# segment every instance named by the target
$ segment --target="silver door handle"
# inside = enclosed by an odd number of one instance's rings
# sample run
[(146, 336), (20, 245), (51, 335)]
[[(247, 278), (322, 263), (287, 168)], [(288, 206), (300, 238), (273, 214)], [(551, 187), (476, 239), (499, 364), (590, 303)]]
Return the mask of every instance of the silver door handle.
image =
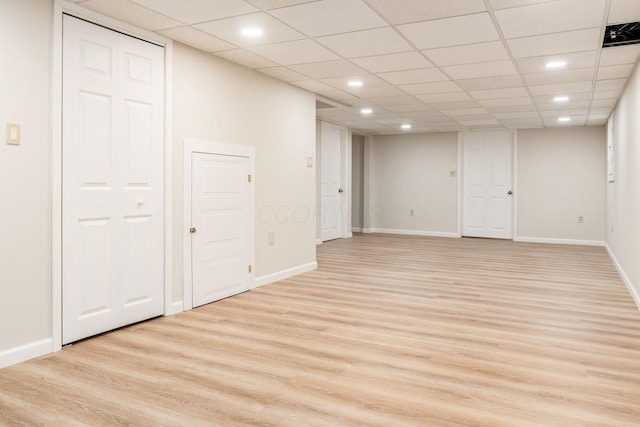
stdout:
[(514, 194), (513, 193), (513, 191), (509, 190), (507, 194), (510, 195)]

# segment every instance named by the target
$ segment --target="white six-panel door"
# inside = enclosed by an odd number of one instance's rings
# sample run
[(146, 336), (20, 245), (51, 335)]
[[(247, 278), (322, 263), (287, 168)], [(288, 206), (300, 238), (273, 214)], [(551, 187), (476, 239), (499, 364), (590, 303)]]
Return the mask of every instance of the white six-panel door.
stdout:
[(471, 132), (461, 133), (463, 157), (463, 235), (472, 237), (513, 239), (512, 166), (513, 139), (511, 131), (496, 131), (494, 132)]
[(62, 260), (63, 344), (159, 315), (163, 313), (163, 259), (164, 237), (163, 208), (164, 48), (65, 15), (63, 42), (63, 83)]
[(342, 237), (341, 223), (342, 204), (343, 200), (341, 169), (342, 165), (341, 146), (342, 132), (341, 128), (325, 122), (321, 122), (321, 169), (320, 173), (321, 185), (321, 240), (326, 241)]
[(191, 195), (191, 236), (193, 307), (199, 306), (249, 290), (251, 286), (251, 238), (250, 225), (253, 220), (251, 181), (249, 177), (251, 160), (247, 157), (194, 152), (190, 155), (192, 160)]

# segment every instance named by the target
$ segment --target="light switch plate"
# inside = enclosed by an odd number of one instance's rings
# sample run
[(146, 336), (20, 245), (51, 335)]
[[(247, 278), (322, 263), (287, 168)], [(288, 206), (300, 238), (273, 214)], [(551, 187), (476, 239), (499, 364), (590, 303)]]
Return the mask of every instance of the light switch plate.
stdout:
[(7, 123), (6, 128), (6, 140), (7, 144), (12, 145), (20, 145), (20, 125), (15, 123)]
[(313, 166), (313, 158), (311, 157), (307, 157), (307, 166), (308, 168), (312, 168)]

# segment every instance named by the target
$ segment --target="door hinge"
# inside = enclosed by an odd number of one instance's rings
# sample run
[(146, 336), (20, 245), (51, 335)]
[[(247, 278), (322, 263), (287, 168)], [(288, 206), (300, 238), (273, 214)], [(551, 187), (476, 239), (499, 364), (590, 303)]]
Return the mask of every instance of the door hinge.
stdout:
[(252, 181), (252, 175), (249, 174), (248, 177), (248, 182), (251, 183)]
[(248, 272), (251, 273), (252, 273), (252, 265), (249, 265), (248, 268)]

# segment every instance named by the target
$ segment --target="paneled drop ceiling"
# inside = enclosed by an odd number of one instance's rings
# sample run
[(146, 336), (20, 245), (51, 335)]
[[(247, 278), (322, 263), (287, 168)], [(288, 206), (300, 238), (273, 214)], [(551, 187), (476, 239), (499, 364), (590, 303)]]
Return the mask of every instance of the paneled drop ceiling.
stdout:
[[(338, 107), (318, 109), (318, 117), (370, 134), (402, 133), (401, 124), (412, 124), (410, 132), (447, 131), (500, 128), (511, 129), (604, 124), (620, 96), (640, 55), (640, 44), (601, 49), (606, 24), (640, 21), (640, 0), (75, 0), (82, 6), (197, 48), (316, 93), (319, 99)], [(244, 37), (240, 31), (246, 28), (258, 28), (264, 33), (259, 37)], [(545, 67), (550, 61), (564, 61), (566, 66), (555, 69)], [(349, 87), (348, 82), (355, 80), (362, 81), (361, 87)], [(373, 110), (368, 114), (361, 113), (364, 107)]]

